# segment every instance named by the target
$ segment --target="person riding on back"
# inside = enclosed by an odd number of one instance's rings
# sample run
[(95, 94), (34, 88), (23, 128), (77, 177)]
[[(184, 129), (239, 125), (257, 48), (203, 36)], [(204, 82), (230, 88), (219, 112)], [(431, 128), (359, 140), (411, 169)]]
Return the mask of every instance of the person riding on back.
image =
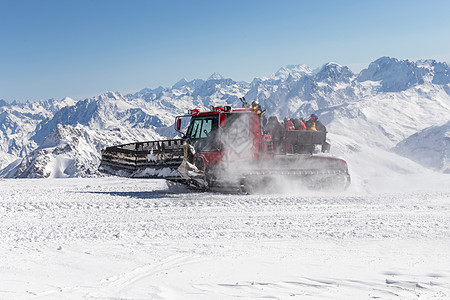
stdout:
[(317, 131), (316, 127), (315, 126), (315, 122), (308, 121), (307, 126), (307, 130), (312, 131)]
[(285, 130), (289, 131), (291, 130), (295, 130), (295, 127), (293, 123), (290, 119), (286, 117), (284, 120), (284, 126)]
[(310, 119), (306, 122), (306, 126), (307, 130), (320, 131), (326, 131), (326, 127), (318, 120), (318, 118), (317, 114), (311, 114)]
[(281, 147), (282, 140), (284, 136), (284, 131), (283, 127), (279, 122), (277, 117), (275, 116), (271, 116), (268, 120), (266, 127), (266, 130), (268, 134), (272, 136), (273, 144), (275, 153), (278, 153)]
[(305, 124), (303, 120), (298, 118), (295, 118), (293, 121), (295, 128), (295, 130), (306, 130), (306, 128)]
[(307, 121), (306, 120), (305, 126), (306, 124), (306, 129), (309, 130), (317, 131), (317, 129), (315, 127), (315, 122), (317, 119), (317, 115), (313, 114), (309, 117), (311, 118)]

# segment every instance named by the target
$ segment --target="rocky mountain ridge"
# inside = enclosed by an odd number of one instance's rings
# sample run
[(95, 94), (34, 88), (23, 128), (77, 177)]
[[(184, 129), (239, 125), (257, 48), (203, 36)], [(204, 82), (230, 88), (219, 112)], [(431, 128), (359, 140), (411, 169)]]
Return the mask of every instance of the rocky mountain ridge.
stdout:
[[(237, 82), (231, 79), (227, 79), (216, 73), (206, 80), (198, 79), (190, 81), (183, 79), (168, 88), (145, 89), (133, 94), (124, 95), (117, 92), (108, 92), (93, 98), (77, 101), (67, 98), (59, 101), (54, 99), (36, 102), (12, 103), (0, 101), (0, 169), (17, 159), (15, 164), (2, 171), (2, 175), (12, 177), (53, 177), (42, 171), (44, 163), (38, 163), (33, 157), (49, 157), (49, 162), (66, 153), (72, 153), (72, 158), (77, 155), (77, 144), (58, 137), (57, 132), (65, 131), (90, 145), (89, 149), (97, 155), (92, 161), (97, 162), (100, 149), (105, 146), (133, 141), (174, 135), (172, 128), (175, 116), (184, 114), (188, 109), (195, 108), (206, 109), (211, 106), (222, 105), (240, 106), (239, 97), (245, 96), (248, 101), (256, 100), (271, 114), (280, 117), (307, 116), (313, 112), (318, 113), (331, 132), (351, 138), (353, 142), (388, 150), (411, 135), (428, 127), (440, 126), (450, 119), (450, 68), (448, 64), (431, 60), (412, 61), (383, 57), (373, 62), (358, 74), (354, 74), (349, 68), (328, 62), (316, 71), (304, 65), (293, 65), (282, 68), (268, 77), (256, 78), (250, 83)], [(74, 169), (67, 168), (59, 176), (87, 176), (96, 172), (95, 163), (89, 164), (84, 172), (82, 166), (87, 160), (77, 159), (82, 162)], [(105, 135), (128, 131), (127, 135), (111, 139), (100, 138)], [(40, 171), (23, 171), (35, 164)], [(57, 145), (49, 146), (48, 139), (51, 135)], [(52, 149), (47, 154), (43, 155), (43, 149)], [(336, 147), (341, 152), (346, 150)], [(69, 143), (71, 148), (65, 148)]]

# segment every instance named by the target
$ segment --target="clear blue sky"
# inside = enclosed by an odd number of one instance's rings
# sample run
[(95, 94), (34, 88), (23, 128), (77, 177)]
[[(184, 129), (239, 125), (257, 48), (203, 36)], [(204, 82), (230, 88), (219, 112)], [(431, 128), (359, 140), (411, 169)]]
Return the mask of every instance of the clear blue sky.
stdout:
[(372, 61), (382, 56), (413, 59), (432, 58), (442, 61), (450, 61), (450, 1), (381, 0), (373, 1), (339, 1), (335, 0), (313, 1), (254, 0), (224, 1), (141, 1), (83, 0), (71, 1), (56, 0), (10, 1), (0, 0), (0, 99), (21, 101), (69, 97), (80, 99), (96, 95), (108, 90), (127, 92), (139, 90), (146, 87), (170, 86), (182, 78), (189, 80), (200, 78), (205, 79), (215, 71), (231, 79), (249, 81), (256, 77), (268, 76), (283, 66), (294, 64), (306, 64), (314, 68), (331, 61), (347, 66), (358, 72)]

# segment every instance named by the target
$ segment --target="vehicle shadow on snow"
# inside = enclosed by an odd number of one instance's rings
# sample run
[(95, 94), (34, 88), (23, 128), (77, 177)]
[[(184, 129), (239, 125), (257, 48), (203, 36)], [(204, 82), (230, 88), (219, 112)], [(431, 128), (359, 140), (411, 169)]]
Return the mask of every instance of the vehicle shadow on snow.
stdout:
[(127, 197), (141, 199), (149, 199), (168, 198), (174, 196), (172, 195), (187, 194), (194, 193), (195, 191), (189, 189), (181, 185), (174, 184), (168, 185), (168, 187), (164, 189), (153, 190), (149, 191), (134, 191), (136, 192), (130, 191), (84, 191), (80, 193), (92, 194), (111, 195), (109, 196)]
[(109, 192), (103, 191), (86, 191), (81, 193), (92, 194), (108, 195), (116, 197), (125, 197), (141, 199), (148, 199), (167, 198), (171, 196), (169, 195), (174, 194), (166, 191), (150, 191), (128, 192), (123, 192), (113, 191)]

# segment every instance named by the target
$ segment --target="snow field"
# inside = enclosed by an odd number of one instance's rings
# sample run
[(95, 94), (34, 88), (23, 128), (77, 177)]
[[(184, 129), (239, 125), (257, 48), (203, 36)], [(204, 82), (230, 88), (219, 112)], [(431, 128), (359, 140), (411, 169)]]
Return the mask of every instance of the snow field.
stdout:
[[(0, 267), (0, 299), (234, 299), (276, 298), (281, 299), (312, 299), (431, 298), (446, 299), (450, 294), (450, 242), (450, 187), (445, 186), (448, 175), (428, 175), (421, 178), (403, 178), (403, 182), (422, 182), (409, 190), (393, 193), (391, 185), (401, 186), (401, 178), (390, 180), (384, 193), (382, 180), (371, 180), (372, 187), (369, 194), (359, 185), (342, 194), (302, 192), (295, 189), (295, 194), (273, 195), (232, 195), (208, 193), (193, 193), (176, 186), (168, 186), (164, 180), (136, 180), (116, 178), (24, 180), (0, 179), (0, 249), (3, 258)], [(426, 191), (427, 181), (434, 184)]]

